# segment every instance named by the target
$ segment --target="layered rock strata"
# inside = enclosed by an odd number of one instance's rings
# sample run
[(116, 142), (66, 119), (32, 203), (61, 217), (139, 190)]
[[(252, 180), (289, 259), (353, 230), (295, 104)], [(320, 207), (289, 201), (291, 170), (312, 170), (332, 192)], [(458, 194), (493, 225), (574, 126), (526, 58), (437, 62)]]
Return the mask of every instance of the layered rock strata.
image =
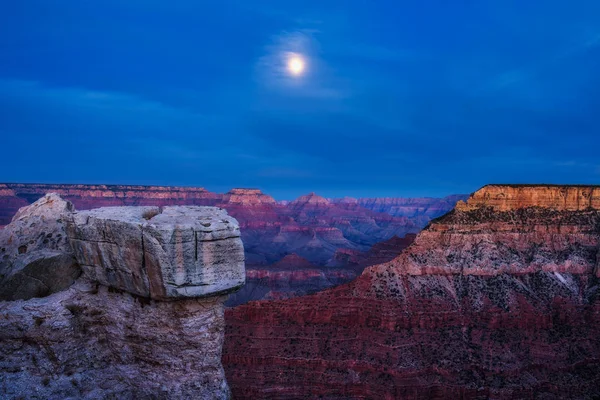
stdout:
[[(600, 343), (596, 338), (600, 323), (598, 261), (600, 246), (600, 212), (586, 194), (596, 192), (597, 187), (568, 187), (549, 190), (547, 186), (528, 186), (516, 187), (492, 185), (481, 189), (450, 213), (432, 222), (401, 255), (391, 262), (369, 268), (353, 282), (312, 295), (283, 301), (255, 302), (228, 310), (223, 362), (235, 398), (417, 399), (446, 398), (481, 399), (543, 398), (548, 399), (591, 399), (600, 396)], [(582, 199), (574, 199), (572, 193), (581, 193)]]
[[(10, 399), (31, 399), (68, 398), (170, 399), (193, 398), (228, 399), (230, 395), (220, 360), (223, 340), (225, 293), (237, 289), (244, 281), (243, 251), (237, 222), (222, 210), (211, 207), (126, 207), (80, 212), (68, 208), (61, 219), (74, 250), (63, 249), (82, 265), (83, 275), (71, 286), (42, 298), (0, 302), (0, 397)], [(32, 210), (24, 209), (18, 220), (33, 228)], [(52, 215), (49, 204), (36, 205), (36, 214), (44, 216)]]
[[(430, 219), (450, 210), (458, 198), (434, 199), (372, 199), (348, 201), (342, 200), (330, 201), (313, 193), (303, 196), (292, 202), (279, 202), (257, 189), (234, 189), (224, 194), (211, 193), (203, 188), (119, 185), (0, 184), (0, 225), (7, 224), (19, 208), (38, 199), (48, 192), (54, 192), (71, 202), (80, 210), (109, 206), (162, 206), (185, 205), (217, 206), (225, 209), (240, 222), (244, 242), (247, 243), (247, 259), (253, 264), (267, 265), (276, 262), (288, 254), (297, 253), (314, 263), (325, 265), (338, 248), (351, 248), (364, 252), (376, 243), (389, 239), (395, 235), (402, 237), (408, 233), (417, 233)], [(409, 211), (399, 213), (400, 209)]]
[(557, 211), (573, 211), (600, 210), (600, 186), (564, 185), (538, 185), (534, 187), (530, 185), (487, 185), (485, 188), (473, 194), (465, 205), (461, 200), (457, 208), (464, 211), (484, 207), (490, 207), (497, 211), (507, 211), (533, 207), (540, 207)]

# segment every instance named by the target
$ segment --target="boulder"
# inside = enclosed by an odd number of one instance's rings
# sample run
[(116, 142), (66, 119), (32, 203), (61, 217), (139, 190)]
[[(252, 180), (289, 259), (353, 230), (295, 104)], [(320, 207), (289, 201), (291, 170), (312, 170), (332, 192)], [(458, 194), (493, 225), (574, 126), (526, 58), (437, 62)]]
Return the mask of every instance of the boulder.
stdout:
[(245, 283), (244, 255), (239, 226), (235, 219), (227, 215), (226, 211), (217, 207), (173, 206), (169, 207), (109, 207), (73, 213), (67, 222), (68, 234), (77, 259), (87, 277), (101, 284), (136, 295), (157, 300), (213, 296), (236, 290)]
[(80, 269), (75, 261), (67, 238), (64, 220), (75, 210), (71, 202), (65, 201), (55, 194), (51, 193), (44, 196), (31, 205), (21, 208), (14, 217), (9, 225), (0, 230), (0, 300), (6, 300), (29, 299), (33, 297), (43, 297), (69, 287), (80, 274)]

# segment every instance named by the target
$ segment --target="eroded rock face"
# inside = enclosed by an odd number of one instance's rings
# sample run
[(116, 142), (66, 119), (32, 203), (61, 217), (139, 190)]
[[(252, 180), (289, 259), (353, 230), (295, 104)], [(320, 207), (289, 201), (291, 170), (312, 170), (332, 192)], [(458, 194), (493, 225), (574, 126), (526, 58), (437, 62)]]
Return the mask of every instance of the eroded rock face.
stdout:
[(251, 301), (260, 300), (285, 299), (310, 294), (348, 282), (359, 276), (366, 267), (386, 262), (394, 259), (414, 240), (415, 236), (410, 234), (403, 238), (393, 237), (387, 241), (375, 244), (368, 252), (362, 252), (350, 249), (338, 249), (334, 257), (327, 266), (317, 266), (312, 264), (306, 259), (294, 253), (286, 256), (274, 264), (262, 267), (256, 266), (246, 271), (246, 285), (228, 299), (226, 306), (237, 306)]
[(313, 192), (309, 193), (309, 194), (301, 196), (295, 200), (289, 203), (290, 207), (296, 210), (302, 210), (307, 209), (308, 212), (312, 212), (314, 208), (325, 207), (329, 206), (331, 204), (330, 201), (318, 195)]
[(86, 274), (93, 280), (107, 286), (126, 291), (133, 294), (154, 299), (170, 299), (208, 296), (235, 290), (244, 284), (245, 276), (243, 246), (237, 221), (227, 215), (226, 211), (213, 207), (174, 206), (161, 209), (154, 207), (130, 207), (104, 208), (74, 213), (68, 221), (68, 232), (77, 259)]
[(47, 296), (52, 293), (65, 289), (72, 284), (81, 272), (75, 260), (67, 239), (64, 220), (74, 211), (72, 203), (62, 200), (57, 194), (48, 194), (29, 206), (21, 208), (13, 218), (11, 223), (0, 230), (0, 300), (13, 300)]
[(12, 183), (10, 184), (0, 184), (0, 210), (10, 205), (10, 200), (16, 198), (31, 203), (42, 197), (47, 193), (56, 193), (64, 199), (72, 202), (77, 209), (88, 209), (109, 206), (154, 206), (177, 205), (214, 205), (222, 196), (200, 187), (145, 186), (135, 185), (97, 185), (75, 184), (26, 184)]
[[(309, 296), (282, 301), (254, 302), (228, 310), (223, 363), (235, 398), (419, 399), (444, 398), (479, 399), (489, 398), (590, 399), (600, 396), (600, 342), (596, 339), (600, 324), (599, 282), (597, 273), (600, 245), (600, 210), (589, 206), (589, 187), (565, 187), (563, 200), (557, 200), (547, 186), (518, 188), (529, 200), (516, 194), (505, 197), (506, 203), (488, 196), (489, 186), (474, 194), (467, 204), (432, 222), (401, 255), (391, 262), (368, 268), (353, 282)], [(570, 193), (581, 193), (581, 199), (572, 199)]]

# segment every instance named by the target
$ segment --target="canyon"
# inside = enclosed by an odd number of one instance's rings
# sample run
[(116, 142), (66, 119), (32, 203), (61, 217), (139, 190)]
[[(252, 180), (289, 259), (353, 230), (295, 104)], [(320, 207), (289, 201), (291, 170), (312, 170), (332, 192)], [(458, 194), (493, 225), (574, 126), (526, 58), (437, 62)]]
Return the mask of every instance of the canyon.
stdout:
[(182, 398), (231, 399), (221, 362), (221, 354), (224, 335), (224, 304), (227, 294), (238, 289), (245, 281), (244, 256), (238, 222), (217, 207), (177, 206), (113, 207), (79, 211), (55, 194), (48, 194), (29, 206), (22, 208), (1, 232), (0, 244), (3, 255), (0, 264), (0, 397), (4, 399), (114, 398), (123, 399), (147, 399)]
[(392, 260), (369, 267), (354, 281), (315, 294), (283, 300), (257, 301), (226, 310), (226, 336), (222, 361), (234, 396), (238, 399), (286, 399), (309, 398), (342, 399), (438, 399), (446, 398), (485, 399), (541, 398), (546, 399), (590, 399), (600, 397), (600, 342), (597, 338), (600, 321), (599, 281), (600, 277), (600, 206), (597, 186), (520, 185), (488, 185), (477, 191), (466, 201), (459, 201), (452, 211), (433, 220), (406, 249)]
[[(292, 251), (266, 267), (245, 271), (242, 225), (222, 208), (213, 206), (130, 206), (80, 210), (54, 193), (45, 195), (19, 210), (0, 232), (0, 376), (0, 398), (95, 398), (378, 399), (495, 398), (592, 399), (600, 396), (600, 341), (596, 340), (600, 322), (600, 186), (515, 185), (487, 185), (458, 203), (451, 211), (430, 221), (427, 227), (416, 235), (395, 236), (372, 245), (367, 251), (338, 247), (324, 266)], [(299, 221), (318, 219), (330, 214), (334, 202), (311, 194), (284, 205), (295, 212)], [(230, 208), (251, 206), (255, 216), (268, 214), (277, 203), (258, 191), (229, 192)], [(357, 202), (346, 201), (340, 210), (353, 210)], [(226, 300), (240, 305), (226, 309)]]
[[(239, 222), (244, 249), (247, 272), (247, 285), (226, 304), (235, 305), (264, 298), (286, 298), (310, 293), (350, 281), (359, 275), (365, 267), (393, 259), (430, 220), (452, 209), (457, 201), (467, 197), (458, 195), (441, 199), (429, 198), (407, 199), (392, 198), (380, 199), (327, 199), (311, 192), (292, 201), (278, 201), (257, 189), (234, 189), (224, 194), (214, 193), (200, 187), (60, 184), (0, 184), (0, 225), (7, 224), (20, 207), (26, 206), (50, 192), (56, 193), (80, 210), (112, 206), (154, 206), (159, 207), (181, 205), (215, 206), (224, 209)], [(306, 262), (298, 263), (303, 258)]]

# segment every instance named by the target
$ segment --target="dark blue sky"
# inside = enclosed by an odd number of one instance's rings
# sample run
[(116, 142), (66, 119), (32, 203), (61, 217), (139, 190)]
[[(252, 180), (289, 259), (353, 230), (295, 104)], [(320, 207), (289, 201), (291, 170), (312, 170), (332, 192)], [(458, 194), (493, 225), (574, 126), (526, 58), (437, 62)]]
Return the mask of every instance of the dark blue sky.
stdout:
[[(407, 1), (236, 1), (74, 0), (36, 1), (22, 0), (4, 3), (0, 15), (0, 133), (2, 149), (0, 182), (125, 183), (204, 186), (217, 192), (234, 187), (258, 187), (278, 198), (291, 198), (312, 190), (326, 196), (434, 196), (471, 191), (488, 182), (600, 183), (600, 1), (531, 0)], [(284, 55), (290, 52), (302, 54), (308, 64), (304, 75), (293, 78), (282, 69)]]

